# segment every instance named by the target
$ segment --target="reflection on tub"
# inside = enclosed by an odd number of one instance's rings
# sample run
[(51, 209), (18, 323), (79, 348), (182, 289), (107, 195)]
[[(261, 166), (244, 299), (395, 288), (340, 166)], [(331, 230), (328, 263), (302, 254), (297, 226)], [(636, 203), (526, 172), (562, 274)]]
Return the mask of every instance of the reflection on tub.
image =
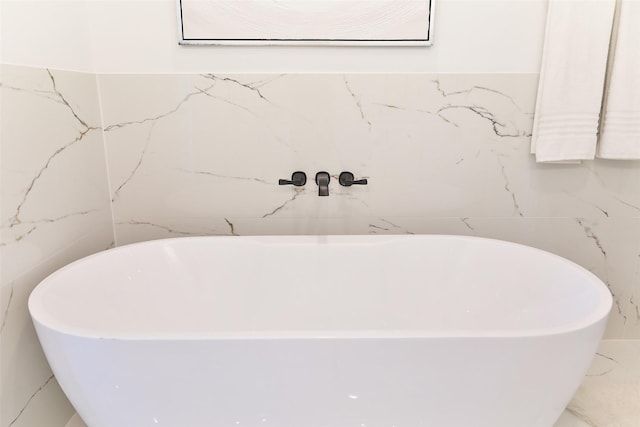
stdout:
[(594, 355), (611, 307), (611, 296), (604, 284), (588, 271), (560, 257), (533, 248), (495, 240), (450, 236), (300, 236), (296, 237), (201, 237), (161, 240), (120, 247), (79, 260), (48, 277), (33, 291), (28, 304), (43, 348), (61, 386), (89, 427), (268, 427), (551, 427), (575, 392)]

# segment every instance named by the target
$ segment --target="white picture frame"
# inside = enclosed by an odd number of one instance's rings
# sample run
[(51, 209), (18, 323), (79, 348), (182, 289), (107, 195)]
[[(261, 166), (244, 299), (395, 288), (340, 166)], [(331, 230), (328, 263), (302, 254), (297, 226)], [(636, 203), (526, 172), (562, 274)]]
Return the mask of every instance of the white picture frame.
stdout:
[(177, 0), (179, 43), (183, 45), (197, 44), (232, 45), (337, 45), (360, 46), (432, 46), (434, 0)]

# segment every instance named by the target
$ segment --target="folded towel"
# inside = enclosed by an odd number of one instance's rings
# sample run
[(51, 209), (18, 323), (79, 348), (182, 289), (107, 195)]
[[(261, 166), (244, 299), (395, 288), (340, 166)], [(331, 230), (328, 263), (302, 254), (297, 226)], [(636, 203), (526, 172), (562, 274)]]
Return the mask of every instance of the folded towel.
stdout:
[(611, 31), (615, 7), (615, 0), (550, 0), (546, 28), (545, 38), (532, 138), (531, 152), (535, 154), (537, 162), (573, 162), (585, 159), (593, 159), (596, 151), (597, 135)]
[(640, 0), (621, 0), (618, 7), (618, 20), (617, 39), (612, 52), (609, 88), (607, 92), (602, 131), (598, 145), (597, 156), (601, 158), (614, 159), (640, 159)]

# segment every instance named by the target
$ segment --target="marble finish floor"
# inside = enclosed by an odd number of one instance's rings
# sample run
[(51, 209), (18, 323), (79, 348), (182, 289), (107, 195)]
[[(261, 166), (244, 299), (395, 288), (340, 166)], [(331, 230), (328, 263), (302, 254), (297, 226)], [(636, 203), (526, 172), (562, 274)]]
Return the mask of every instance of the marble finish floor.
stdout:
[[(640, 340), (606, 340), (603, 341), (591, 367), (574, 398), (557, 422), (553, 427), (640, 427)], [(65, 427), (87, 427), (76, 414)]]
[(585, 379), (564, 414), (554, 427), (640, 427), (640, 340), (606, 340), (602, 343)]

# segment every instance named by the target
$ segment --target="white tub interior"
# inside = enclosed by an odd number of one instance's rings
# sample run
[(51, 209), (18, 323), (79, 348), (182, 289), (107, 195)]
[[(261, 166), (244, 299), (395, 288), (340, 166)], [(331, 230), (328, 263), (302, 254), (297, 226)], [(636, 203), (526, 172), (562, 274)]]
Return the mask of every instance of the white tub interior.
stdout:
[(608, 314), (612, 298), (602, 282), (585, 269), (562, 258), (533, 248), (494, 240), (449, 236), (363, 236), (279, 237), (210, 237), (162, 240), (121, 247), (72, 264), (53, 274), (34, 291), (30, 301), (32, 316), (43, 324), (66, 333), (105, 338), (175, 338), (179, 339), (252, 337), (453, 336), (492, 336), (545, 334), (588, 325)]

